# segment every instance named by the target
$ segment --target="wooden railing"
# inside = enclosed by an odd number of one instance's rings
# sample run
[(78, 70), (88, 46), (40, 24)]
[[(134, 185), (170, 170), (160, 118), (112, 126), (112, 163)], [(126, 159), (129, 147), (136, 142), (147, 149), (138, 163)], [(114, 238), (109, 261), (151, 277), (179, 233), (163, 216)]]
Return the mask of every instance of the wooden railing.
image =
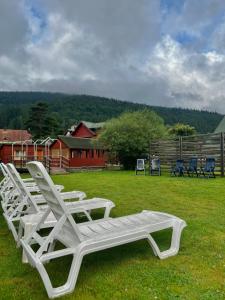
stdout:
[(67, 158), (63, 156), (58, 156), (60, 157), (51, 157), (51, 167), (54, 168), (54, 167), (57, 168), (68, 168), (69, 166), (69, 159), (67, 159)]
[(44, 156), (40, 157), (30, 156), (17, 157), (9, 156), (4, 158), (4, 162), (7, 163), (13, 163), (17, 169), (26, 169), (26, 163), (30, 161), (41, 161), (49, 172), (51, 168), (68, 168), (69, 166), (69, 160), (65, 157), (61, 156), (57, 157)]

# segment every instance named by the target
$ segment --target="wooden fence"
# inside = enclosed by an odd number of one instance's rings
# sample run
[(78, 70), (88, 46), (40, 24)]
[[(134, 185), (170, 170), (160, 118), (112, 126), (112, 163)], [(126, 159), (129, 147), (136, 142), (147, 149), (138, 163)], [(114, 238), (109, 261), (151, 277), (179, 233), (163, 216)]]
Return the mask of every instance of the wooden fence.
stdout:
[(166, 139), (168, 140), (160, 140), (151, 142), (150, 147), (150, 159), (157, 155), (160, 158), (162, 171), (169, 172), (174, 165), (177, 159), (183, 159), (186, 166), (191, 157), (197, 157), (199, 160), (199, 168), (203, 165), (206, 157), (214, 157), (216, 161), (216, 171), (219, 175), (224, 176), (224, 147), (225, 143), (224, 138), (224, 133), (215, 133), (211, 134), (199, 135)]

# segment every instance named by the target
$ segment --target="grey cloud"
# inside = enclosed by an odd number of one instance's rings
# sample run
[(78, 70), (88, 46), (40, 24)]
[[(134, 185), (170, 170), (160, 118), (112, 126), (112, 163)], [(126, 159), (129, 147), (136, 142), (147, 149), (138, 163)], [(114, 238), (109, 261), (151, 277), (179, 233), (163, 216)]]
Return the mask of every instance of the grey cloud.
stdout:
[(45, 1), (41, 0), (42, 5), (46, 7), (48, 11), (61, 14), (70, 22), (75, 24), (87, 33), (94, 35), (96, 39), (100, 39), (107, 51), (110, 51), (112, 56), (123, 57), (125, 54), (139, 50), (144, 54), (143, 50), (146, 51), (153, 46), (160, 39), (160, 12), (159, 1), (155, 0), (140, 0), (138, 1), (122, 0), (107, 1), (103, 0), (94, 1), (86, 0), (68, 0), (63, 2), (59, 0), (53, 0)]
[[(98, 0), (69, 0), (65, 1), (55, 0), (35, 0), (36, 5), (44, 12), (45, 28), (34, 28), (40, 38), (33, 38), (31, 26), (40, 26), (42, 22), (33, 20), (24, 1), (3, 1), (0, 5), (1, 11), (6, 15), (0, 21), (0, 34), (2, 42), (0, 48), (0, 89), (15, 90), (37, 90), (98, 95), (153, 105), (216, 109), (225, 113), (225, 56), (223, 51), (224, 27), (224, 19), (219, 23), (211, 34), (212, 39), (208, 42), (208, 37), (201, 32), (219, 12), (223, 10), (225, 6), (224, 1), (212, 0), (199, 1), (202, 5), (192, 0), (185, 1), (180, 14), (172, 10), (168, 15), (160, 13), (159, 0), (118, 0), (112, 1)], [(175, 41), (175, 36), (183, 29), (200, 37), (188, 47)], [(8, 21), (12, 16), (12, 2), (15, 6), (13, 11), (14, 15), (10, 28), (6, 30)], [(209, 47), (214, 47), (215, 51), (206, 51), (204, 47), (207, 42)]]
[(21, 2), (17, 0), (1, 0), (0, 7), (0, 41), (1, 39), (0, 48), (0, 55), (8, 55), (11, 53), (18, 51), (23, 47), (23, 43), (25, 43), (28, 29), (28, 25), (23, 13), (22, 8)]

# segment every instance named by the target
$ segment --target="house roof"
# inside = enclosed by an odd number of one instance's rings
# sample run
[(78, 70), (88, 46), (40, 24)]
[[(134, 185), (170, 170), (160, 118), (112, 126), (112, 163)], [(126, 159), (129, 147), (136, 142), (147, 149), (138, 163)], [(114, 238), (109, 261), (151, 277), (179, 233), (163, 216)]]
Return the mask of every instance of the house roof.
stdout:
[(84, 125), (90, 129), (99, 129), (103, 127), (105, 123), (106, 122), (92, 123), (94, 122), (80, 121), (84, 124), (86, 124)]
[(88, 128), (92, 130), (96, 130), (102, 128), (104, 126), (105, 122), (101, 122), (97, 123), (85, 121), (80, 121), (78, 124), (74, 125), (72, 125), (70, 129), (67, 131), (71, 131), (69, 132), (73, 131), (82, 123)]
[(102, 148), (95, 140), (95, 143), (93, 143), (93, 139), (85, 138), (79, 138), (67, 136), (61, 135), (58, 136), (58, 137), (68, 148), (73, 149), (102, 149)]
[(0, 143), (6, 143), (19, 141), (18, 142), (29, 140), (32, 138), (30, 133), (26, 130), (20, 130), (4, 129), (0, 129)]
[(224, 116), (214, 131), (214, 133), (216, 133), (225, 132), (225, 116)]

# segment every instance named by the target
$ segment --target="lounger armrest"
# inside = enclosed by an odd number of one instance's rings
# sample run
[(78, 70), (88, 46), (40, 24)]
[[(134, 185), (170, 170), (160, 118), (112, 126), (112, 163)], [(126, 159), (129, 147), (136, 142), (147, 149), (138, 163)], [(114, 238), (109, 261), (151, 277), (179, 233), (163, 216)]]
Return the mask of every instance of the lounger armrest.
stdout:
[(26, 178), (22, 180), (24, 181), (22, 182), (26, 182), (24, 183), (29, 182), (34, 182), (34, 179), (32, 178)]
[(62, 185), (55, 185), (57, 190), (60, 192), (64, 189), (64, 186)]
[[(69, 200), (80, 198), (78, 199), (83, 200), (86, 196), (87, 195), (83, 192), (77, 191), (70, 191), (72, 192), (68, 192), (60, 193), (60, 194), (63, 200)], [(44, 197), (42, 196), (44, 195), (32, 195), (33, 198), (37, 204), (41, 204), (46, 203), (46, 201)], [(70, 203), (69, 201), (68, 203)], [(73, 203), (72, 201), (71, 203)]]
[(82, 210), (84, 211), (93, 209), (104, 208), (111, 208), (115, 207), (115, 204), (110, 200), (102, 198), (98, 198), (94, 197), (96, 198), (87, 199), (79, 201), (73, 202), (65, 202), (71, 214), (75, 213)]
[(73, 191), (69, 192), (65, 192), (61, 193), (60, 194), (63, 200), (66, 200), (79, 198), (79, 200), (84, 200), (82, 199), (86, 198), (86, 194), (84, 192), (78, 191)]

